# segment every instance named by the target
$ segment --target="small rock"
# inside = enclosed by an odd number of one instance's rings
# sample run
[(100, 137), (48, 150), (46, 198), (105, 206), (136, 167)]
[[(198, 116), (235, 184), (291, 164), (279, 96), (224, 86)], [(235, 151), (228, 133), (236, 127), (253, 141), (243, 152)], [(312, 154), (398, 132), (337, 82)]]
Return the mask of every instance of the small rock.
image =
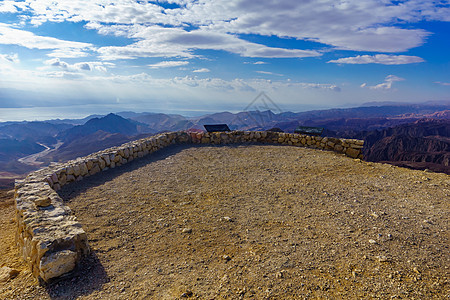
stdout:
[(184, 298), (192, 297), (193, 296), (193, 292), (189, 290), (188, 290), (182, 294), (181, 297)]
[(21, 272), (19, 271), (6, 266), (1, 268), (0, 269), (0, 282), (4, 282), (14, 278)]
[(226, 261), (230, 261), (231, 259), (231, 257), (227, 255), (223, 255), (222, 258)]
[(389, 259), (385, 256), (377, 256), (378, 261), (381, 262), (387, 262), (388, 260)]
[(230, 222), (233, 222), (233, 219), (231, 217), (225, 216), (227, 217), (223, 217), (223, 220)]
[(48, 197), (41, 197), (39, 198), (35, 200), (34, 201), (34, 205), (35, 203), (36, 207), (46, 207), (50, 205), (51, 205), (51, 199)]
[(371, 244), (377, 244), (377, 241), (373, 240), (374, 239), (370, 239), (369, 242)]
[(420, 273), (417, 267), (413, 267), (413, 271), (418, 274), (420, 274)]
[(182, 231), (182, 233), (187, 233), (188, 234), (192, 233), (192, 229), (190, 228), (183, 228)]
[(373, 213), (369, 214), (375, 218), (378, 218), (379, 216), (379, 215), (373, 212), (371, 212)]

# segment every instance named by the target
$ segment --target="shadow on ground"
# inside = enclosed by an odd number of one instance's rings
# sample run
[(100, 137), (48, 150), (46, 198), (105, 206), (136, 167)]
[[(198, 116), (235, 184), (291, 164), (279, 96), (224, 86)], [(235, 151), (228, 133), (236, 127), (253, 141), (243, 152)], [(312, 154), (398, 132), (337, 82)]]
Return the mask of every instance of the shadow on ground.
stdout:
[(129, 172), (131, 172), (153, 162), (167, 158), (185, 149), (196, 147), (196, 148), (205, 147), (236, 147), (252, 145), (254, 143), (248, 143), (244, 144), (222, 144), (214, 145), (208, 144), (204, 145), (200, 144), (172, 145), (160, 150), (141, 158), (137, 158), (129, 163), (113, 169), (110, 169), (105, 172), (101, 172), (86, 178), (79, 182), (73, 182), (65, 186), (61, 190), (57, 191), (59, 195), (67, 204), (70, 208), (70, 200), (75, 197), (91, 188), (104, 184), (104, 183), (112, 180), (117, 176)]
[(97, 290), (101, 290), (103, 285), (109, 281), (109, 277), (94, 251), (90, 255), (83, 259), (79, 266), (71, 273), (67, 277), (59, 278), (54, 281), (44, 285), (48, 294), (51, 299), (75, 299), (81, 296), (85, 296), (91, 294)]

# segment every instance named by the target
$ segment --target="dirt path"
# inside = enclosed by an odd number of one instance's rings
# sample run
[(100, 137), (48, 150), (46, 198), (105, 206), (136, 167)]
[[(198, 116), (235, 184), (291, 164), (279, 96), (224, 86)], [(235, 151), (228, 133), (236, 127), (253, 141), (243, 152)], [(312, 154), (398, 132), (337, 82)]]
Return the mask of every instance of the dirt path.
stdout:
[[(443, 174), (428, 173), (379, 164), (363, 162), (329, 152), (297, 147), (261, 146), (231, 147), (210, 147), (176, 148), (107, 172), (71, 186), (61, 192), (87, 231), (93, 254), (85, 263), (85, 270), (68, 279), (43, 288), (32, 285), (26, 271), (22, 271), (18, 277), (0, 285), (0, 295), (9, 299), (30, 297), (60, 299), (175, 299), (179, 298), (218, 299), (351, 299), (359, 298), (402, 299), (441, 299), (449, 296), (449, 278), (450, 256), (449, 248), (450, 176)], [(13, 231), (8, 229), (5, 233), (7, 245)], [(9, 207), (4, 215), (2, 208), (2, 221), (13, 210)], [(2, 266), (4, 249), (2, 235)]]

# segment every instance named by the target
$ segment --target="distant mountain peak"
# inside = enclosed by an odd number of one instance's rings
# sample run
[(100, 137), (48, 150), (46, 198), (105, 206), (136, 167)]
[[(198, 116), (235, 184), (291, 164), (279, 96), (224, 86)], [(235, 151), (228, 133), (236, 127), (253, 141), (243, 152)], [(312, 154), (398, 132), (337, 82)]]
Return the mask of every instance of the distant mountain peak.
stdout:
[(98, 131), (103, 131), (109, 133), (120, 133), (129, 136), (134, 135), (138, 133), (137, 127), (138, 126), (131, 121), (115, 114), (111, 113), (103, 117), (90, 119), (83, 125), (76, 126), (66, 131), (62, 135), (64, 140), (67, 141), (79, 138), (79, 137), (86, 136)]

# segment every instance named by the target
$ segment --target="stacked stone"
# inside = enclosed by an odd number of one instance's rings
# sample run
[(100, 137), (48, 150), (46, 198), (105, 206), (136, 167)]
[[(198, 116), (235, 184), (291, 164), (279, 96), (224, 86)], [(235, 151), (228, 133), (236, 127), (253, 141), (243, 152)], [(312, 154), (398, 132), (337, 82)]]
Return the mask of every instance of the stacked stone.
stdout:
[(199, 133), (169, 132), (131, 142), (64, 163), (58, 163), (29, 174), (23, 181), (17, 181), (15, 187), (16, 212), (17, 226), (16, 242), (24, 259), (28, 262), (33, 273), (36, 277), (46, 281), (70, 272), (89, 251), (86, 234), (69, 209), (56, 192), (63, 186), (70, 183), (109, 169), (117, 167), (159, 150), (172, 144), (182, 144), (186, 143), (201, 144), (235, 144), (258, 143), (303, 146), (340, 152), (354, 158), (362, 158), (363, 141), (350, 139), (340, 139), (296, 134), (261, 131), (233, 131), (229, 132)]
[(18, 228), (16, 234), (16, 240), (22, 257), (28, 262), (34, 276), (38, 277), (46, 281), (51, 278), (60, 276), (70, 271), (75, 267), (76, 263), (81, 257), (89, 252), (86, 235), (80, 224), (72, 214), (69, 208), (64, 205), (63, 201), (47, 182), (44, 182), (37, 177), (32, 178), (28, 178), (20, 182), (16, 182), (16, 190), (15, 194), (16, 206), (16, 216)]
[(223, 144), (246, 143), (261, 143), (286, 145), (303, 146), (326, 150), (331, 150), (336, 152), (345, 154), (350, 157), (355, 158), (362, 158), (362, 150), (364, 142), (361, 140), (324, 137), (299, 134), (285, 133), (262, 131), (234, 131), (230, 132), (196, 133), (189, 133), (193, 144)]
[(28, 262), (34, 276), (44, 281), (63, 275), (73, 270), (83, 256), (87, 255), (89, 251), (86, 234), (70, 210), (56, 192), (64, 185), (124, 164), (170, 145), (178, 143), (186, 143), (191, 141), (189, 135), (183, 132), (161, 134), (148, 138), (127, 143), (120, 146), (111, 148), (62, 164), (54, 164), (49, 167), (30, 173), (23, 181), (16, 181), (15, 187), (16, 219), (17, 224), (16, 241), (22, 257)]

